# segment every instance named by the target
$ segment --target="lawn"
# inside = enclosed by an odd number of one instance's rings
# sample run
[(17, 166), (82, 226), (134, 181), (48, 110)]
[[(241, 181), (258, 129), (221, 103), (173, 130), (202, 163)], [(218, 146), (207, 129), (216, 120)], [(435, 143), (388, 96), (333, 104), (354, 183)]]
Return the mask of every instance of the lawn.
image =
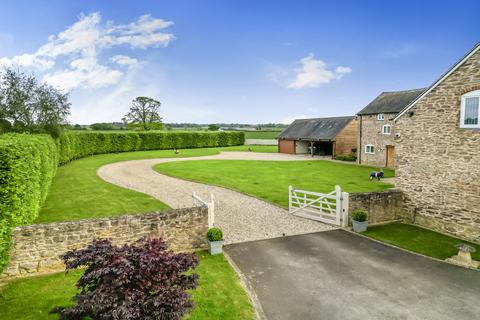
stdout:
[[(254, 319), (254, 313), (249, 301), (234, 272), (226, 260), (222, 255), (212, 256), (204, 252), (200, 252), (200, 264), (196, 271), (200, 277), (199, 286), (192, 293), (196, 306), (192, 313), (185, 318), (191, 320), (216, 319)], [(14, 320), (21, 319), (28, 320), (59, 319), (58, 315), (50, 315), (49, 311), (56, 306), (65, 306), (71, 303), (71, 299), (77, 290), (74, 285), (81, 274), (78, 270), (67, 274), (59, 273), (51, 275), (28, 278), (13, 281), (0, 290), (0, 319), (5, 320)]]
[(167, 209), (167, 205), (148, 195), (113, 185), (102, 180), (96, 173), (99, 167), (107, 164), (121, 161), (154, 158), (179, 157), (192, 157), (218, 154), (221, 151), (246, 151), (250, 148), (256, 152), (276, 152), (276, 146), (237, 146), (233, 147), (192, 149), (180, 150), (178, 156), (171, 150), (143, 151), (98, 155), (73, 161), (59, 168), (50, 188), (47, 198), (40, 211), (35, 223), (47, 223), (57, 221), (68, 221), (89, 218), (95, 218), (133, 213), (148, 212)]
[(480, 245), (473, 244), (462, 240), (439, 233), (416, 226), (412, 225), (397, 223), (368, 227), (368, 230), (362, 234), (381, 241), (415, 252), (443, 260), (452, 256), (458, 253), (458, 249), (455, 248), (455, 244), (466, 243), (476, 247), (477, 252), (472, 254), (472, 259), (480, 260)]
[[(226, 187), (249, 194), (284, 207), (288, 207), (288, 186), (292, 185), (297, 188), (320, 192), (331, 192), (336, 184), (340, 185), (345, 192), (357, 192), (378, 191), (392, 188), (391, 184), (369, 180), (369, 175), (373, 168), (349, 164), (345, 164), (328, 161), (251, 161), (229, 160), (204, 160), (202, 161), (189, 161), (178, 163), (165, 163), (155, 166), (155, 170), (164, 174), (198, 182)], [(394, 174), (393, 170), (385, 170), (385, 176), (391, 178)]]
[(281, 131), (245, 131), (245, 138), (248, 139), (274, 139), (279, 135)]

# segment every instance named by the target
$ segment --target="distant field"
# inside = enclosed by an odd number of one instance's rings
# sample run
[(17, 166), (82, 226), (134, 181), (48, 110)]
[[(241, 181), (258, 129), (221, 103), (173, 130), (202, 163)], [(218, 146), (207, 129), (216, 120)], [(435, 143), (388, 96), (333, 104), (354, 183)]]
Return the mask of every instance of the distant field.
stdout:
[(246, 131), (245, 134), (245, 138), (248, 139), (274, 139), (279, 135), (281, 131)]

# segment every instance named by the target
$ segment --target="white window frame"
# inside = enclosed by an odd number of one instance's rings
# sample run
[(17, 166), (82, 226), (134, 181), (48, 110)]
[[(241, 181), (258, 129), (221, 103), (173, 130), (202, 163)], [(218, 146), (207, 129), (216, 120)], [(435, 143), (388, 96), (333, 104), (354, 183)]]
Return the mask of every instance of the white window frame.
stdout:
[[(390, 135), (391, 133), (392, 126), (390, 124), (386, 124), (382, 126), (382, 134), (386, 135)], [(387, 133), (385, 130), (387, 128), (389, 128)]]
[[(465, 124), (465, 106), (466, 100), (467, 98), (471, 98), (478, 97), (480, 101), (480, 91), (480, 90), (475, 90), (462, 95), (461, 99), (461, 103), (460, 124), (460, 128), (475, 128), (480, 129), (480, 120), (479, 118), (478, 124)], [(478, 110), (478, 115), (480, 119), (480, 102), (479, 103)]]
[[(368, 154), (375, 154), (375, 146), (371, 144), (367, 144), (366, 146), (365, 144), (365, 153)], [(368, 150), (371, 149), (370, 151)]]
[(377, 120), (380, 121), (384, 121), (385, 119), (385, 115), (382, 113), (378, 114), (377, 115)]

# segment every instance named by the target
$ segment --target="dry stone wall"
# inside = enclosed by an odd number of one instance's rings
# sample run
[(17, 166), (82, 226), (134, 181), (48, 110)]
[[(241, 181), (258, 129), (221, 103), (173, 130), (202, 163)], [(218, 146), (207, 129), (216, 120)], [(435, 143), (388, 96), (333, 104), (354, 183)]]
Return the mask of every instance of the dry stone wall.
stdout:
[(353, 193), (349, 193), (349, 212), (351, 216), (354, 211), (360, 209), (366, 210), (368, 213), (368, 220), (370, 224), (389, 222), (403, 219), (404, 217), (403, 205), (404, 205), (402, 192), (400, 190), (393, 189), (379, 192)]
[(406, 207), (410, 216), (410, 221), (429, 228), (480, 243), (480, 130), (460, 128), (461, 95), (480, 87), (480, 50), (476, 53), (472, 56), (440, 84), (423, 98), (406, 114), (397, 121), (396, 129), (400, 134), (400, 139), (396, 142), (397, 154), (396, 187), (404, 192), (406, 199)]
[(10, 261), (1, 277), (5, 278), (22, 276), (28, 274), (45, 273), (64, 270), (64, 266), (59, 256), (69, 250), (83, 248), (95, 239), (102, 238), (111, 239), (113, 243), (120, 245), (133, 242), (143, 237), (163, 238), (173, 251), (193, 251), (206, 248), (205, 236), (208, 226), (208, 210), (204, 207), (193, 207), (162, 212), (95, 219), (89, 219), (70, 222), (63, 222), (33, 225), (18, 227), (13, 230), (13, 235)]

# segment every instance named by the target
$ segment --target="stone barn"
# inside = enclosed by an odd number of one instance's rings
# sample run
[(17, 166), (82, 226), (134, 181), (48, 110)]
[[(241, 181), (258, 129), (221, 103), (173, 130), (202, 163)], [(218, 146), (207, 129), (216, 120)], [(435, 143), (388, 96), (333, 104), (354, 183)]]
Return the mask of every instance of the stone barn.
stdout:
[(344, 117), (316, 118), (312, 119), (297, 119), (278, 136), (278, 150), (280, 153), (297, 154), (307, 154), (323, 156), (328, 156), (334, 158), (338, 155), (351, 154), (357, 146), (357, 119), (353, 116), (346, 116)]
[(372, 166), (394, 168), (395, 166), (395, 139), (396, 129), (393, 119), (417, 97), (427, 89), (425, 88), (408, 90), (388, 92), (383, 92), (378, 96), (363, 109), (357, 113), (359, 136), (358, 151), (358, 163)]
[(413, 222), (426, 227), (451, 234), (480, 243), (480, 42), (458, 62), (394, 118), (397, 136), (396, 141), (397, 154), (396, 159), (396, 187), (404, 192), (407, 210)]

